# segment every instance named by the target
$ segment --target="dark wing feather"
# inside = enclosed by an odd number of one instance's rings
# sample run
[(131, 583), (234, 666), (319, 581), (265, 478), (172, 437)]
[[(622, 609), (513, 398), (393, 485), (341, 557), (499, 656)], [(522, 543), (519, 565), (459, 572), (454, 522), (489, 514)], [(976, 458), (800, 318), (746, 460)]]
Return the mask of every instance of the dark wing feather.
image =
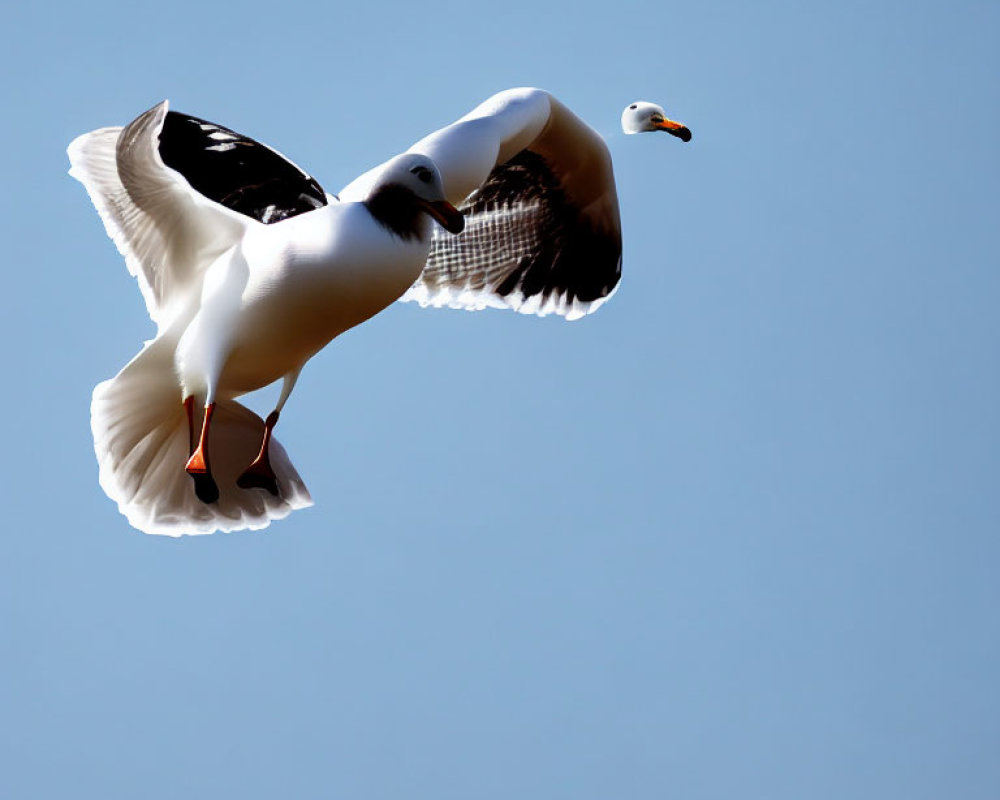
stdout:
[(432, 249), (419, 280), (402, 299), (429, 305), (461, 308), (508, 307), (527, 313), (541, 314), (556, 313), (574, 319), (595, 309), (613, 292), (621, 277), (621, 238), (619, 228), (601, 229), (571, 201), (545, 158), (531, 150), (523, 150), (507, 162), (494, 168), (486, 182), (459, 207), (466, 216), (465, 232), (455, 236), (435, 228)]
[(159, 154), (165, 164), (180, 173), (196, 191), (219, 204), (266, 224), (272, 223), (328, 205), (326, 195), (318, 183), (293, 163), (269, 147), (220, 125), (170, 110), (166, 115), (159, 139)]

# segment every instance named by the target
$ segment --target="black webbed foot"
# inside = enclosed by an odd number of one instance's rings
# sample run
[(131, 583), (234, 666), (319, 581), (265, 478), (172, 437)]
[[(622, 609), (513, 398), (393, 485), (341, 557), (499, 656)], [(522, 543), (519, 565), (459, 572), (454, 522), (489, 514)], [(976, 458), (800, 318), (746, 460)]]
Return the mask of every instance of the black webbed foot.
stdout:
[(237, 485), (243, 489), (260, 488), (264, 489), (277, 498), (280, 493), (275, 475), (268, 465), (255, 462), (237, 479)]
[(195, 485), (195, 494), (203, 503), (210, 504), (218, 501), (220, 494), (218, 487), (214, 479), (210, 473), (190, 473)]

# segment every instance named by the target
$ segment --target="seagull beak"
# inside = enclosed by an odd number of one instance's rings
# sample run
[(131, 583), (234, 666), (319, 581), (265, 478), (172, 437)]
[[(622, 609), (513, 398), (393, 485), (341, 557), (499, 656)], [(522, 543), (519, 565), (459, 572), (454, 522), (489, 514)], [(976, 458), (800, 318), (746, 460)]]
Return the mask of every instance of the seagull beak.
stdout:
[(685, 142), (691, 141), (692, 135), (690, 131), (684, 124), (668, 119), (664, 119), (653, 124), (658, 129), (663, 130), (679, 138)]
[(421, 205), (428, 214), (446, 230), (454, 234), (462, 233), (465, 226), (465, 219), (462, 213), (446, 200), (439, 201), (421, 201)]

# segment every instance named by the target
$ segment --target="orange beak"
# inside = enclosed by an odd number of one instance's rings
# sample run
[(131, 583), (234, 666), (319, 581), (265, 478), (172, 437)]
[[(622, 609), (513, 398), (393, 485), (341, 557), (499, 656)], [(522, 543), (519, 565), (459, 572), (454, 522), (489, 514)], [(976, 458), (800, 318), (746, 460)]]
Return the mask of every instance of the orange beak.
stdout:
[(654, 126), (658, 129), (663, 130), (679, 138), (685, 142), (691, 141), (692, 135), (690, 131), (684, 124), (668, 119), (664, 119), (663, 121), (654, 123)]
[(428, 201), (421, 201), (421, 205), (428, 214), (447, 231), (454, 234), (460, 233), (464, 230), (465, 222), (463, 214), (451, 204), (444, 200), (434, 202)]

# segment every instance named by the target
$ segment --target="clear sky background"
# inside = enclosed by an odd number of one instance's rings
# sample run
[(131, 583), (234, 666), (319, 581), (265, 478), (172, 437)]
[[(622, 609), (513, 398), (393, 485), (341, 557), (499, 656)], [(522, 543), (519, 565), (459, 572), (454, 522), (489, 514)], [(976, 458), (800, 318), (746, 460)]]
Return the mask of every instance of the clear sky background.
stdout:
[[(2, 311), (5, 518), (0, 559), (0, 796), (13, 799), (342, 798), (464, 800), (655, 798), (995, 798), (1000, 796), (1000, 541), (999, 6), (993, 2), (727, 2), (275, 3), (95, 3), (11, 3), (0, 36), (3, 274)], [(624, 278), (619, 294), (596, 315), (575, 323), (490, 311), (475, 314), (398, 304), (328, 347), (307, 367), (277, 430), (317, 503), (262, 532), (174, 540), (138, 534), (99, 489), (89, 427), (89, 396), (153, 335), (139, 293), (80, 186), (67, 176), (66, 144), (82, 131), (127, 121), (161, 99), (279, 147), (332, 191), (497, 91), (522, 84), (546, 87), (606, 136), (615, 162), (624, 225)], [(695, 133), (689, 146), (665, 135), (622, 136), (617, 125), (622, 106), (639, 98), (660, 102)]]

